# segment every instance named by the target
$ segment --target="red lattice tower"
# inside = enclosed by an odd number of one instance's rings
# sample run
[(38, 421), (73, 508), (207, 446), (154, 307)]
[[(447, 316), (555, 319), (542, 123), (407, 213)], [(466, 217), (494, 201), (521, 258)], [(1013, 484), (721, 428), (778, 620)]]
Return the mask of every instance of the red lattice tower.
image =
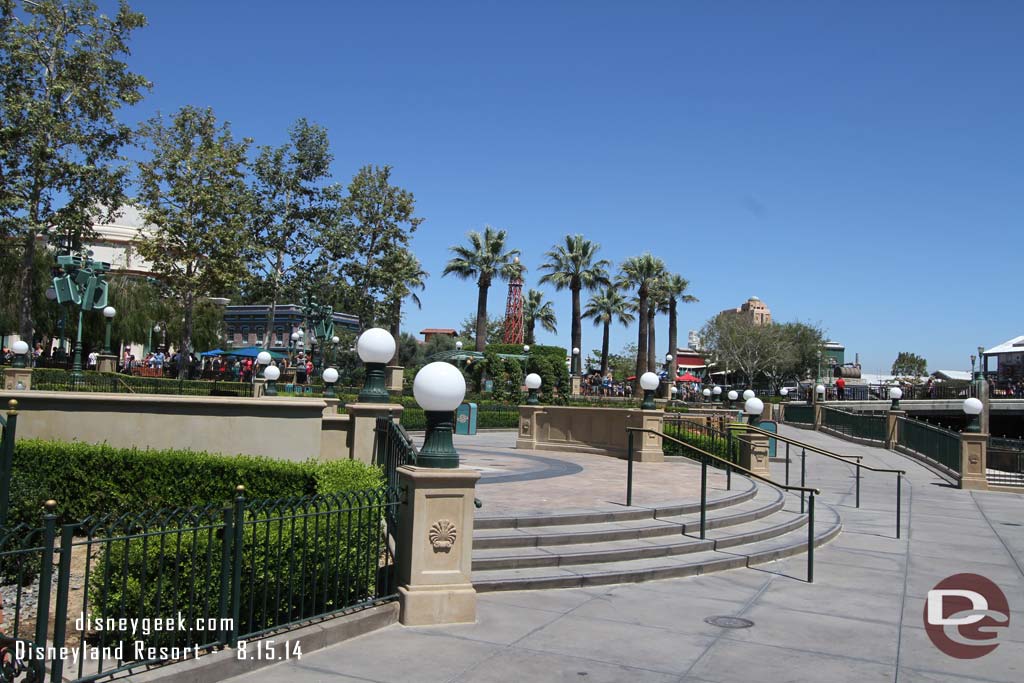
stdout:
[[(524, 327), (522, 290), (523, 282), (520, 270), (515, 275), (509, 282), (504, 329), (503, 343), (520, 345), (524, 343)], [(518, 257), (514, 260), (518, 265)]]

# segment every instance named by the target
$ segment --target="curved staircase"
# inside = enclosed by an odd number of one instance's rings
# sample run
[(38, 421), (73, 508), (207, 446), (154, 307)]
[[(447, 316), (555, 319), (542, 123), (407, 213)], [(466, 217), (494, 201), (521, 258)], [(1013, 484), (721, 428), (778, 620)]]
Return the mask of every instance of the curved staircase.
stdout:
[[(514, 517), (476, 517), (472, 566), (474, 587), (480, 591), (549, 589), (644, 581), (687, 576), (758, 564), (806, 552), (808, 536), (807, 515), (799, 513), (799, 498), (768, 485), (734, 475), (734, 489), (708, 501), (705, 539), (699, 539), (700, 518), (699, 502), (651, 507), (637, 506), (601, 511)], [(816, 506), (815, 546), (826, 543), (837, 535), (842, 528), (838, 514), (818, 499)]]

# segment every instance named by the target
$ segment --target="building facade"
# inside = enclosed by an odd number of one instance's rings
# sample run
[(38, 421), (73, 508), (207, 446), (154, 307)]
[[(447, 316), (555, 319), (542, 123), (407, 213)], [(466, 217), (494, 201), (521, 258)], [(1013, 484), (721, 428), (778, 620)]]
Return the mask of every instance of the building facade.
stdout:
[(722, 310), (721, 314), (731, 314), (743, 316), (755, 325), (767, 325), (771, 323), (771, 313), (767, 305), (756, 296), (752, 296), (738, 308)]
[[(224, 315), (225, 337), (225, 345), (229, 348), (243, 348), (262, 344), (267, 328), (267, 318), (270, 306), (266, 304), (226, 306)], [(306, 321), (302, 308), (295, 304), (278, 304), (275, 309), (274, 323), (271, 331), (268, 349), (273, 350), (287, 350), (291, 342), (291, 334), (303, 327)], [(360, 330), (359, 319), (353, 315), (335, 312), (332, 316), (336, 335), (345, 332), (358, 334)]]

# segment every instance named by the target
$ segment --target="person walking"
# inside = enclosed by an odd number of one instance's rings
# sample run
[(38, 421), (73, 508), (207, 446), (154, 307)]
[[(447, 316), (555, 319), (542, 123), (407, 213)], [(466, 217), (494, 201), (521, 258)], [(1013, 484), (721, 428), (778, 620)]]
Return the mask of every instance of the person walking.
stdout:
[(842, 401), (845, 397), (845, 378), (839, 377), (836, 381), (835, 385), (836, 385), (838, 397), (838, 400)]

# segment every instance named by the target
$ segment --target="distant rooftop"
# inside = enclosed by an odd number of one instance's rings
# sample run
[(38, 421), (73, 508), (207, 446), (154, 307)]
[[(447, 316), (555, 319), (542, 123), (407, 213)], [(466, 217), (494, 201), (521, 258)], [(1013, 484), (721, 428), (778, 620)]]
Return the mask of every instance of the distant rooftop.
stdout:
[(988, 355), (1010, 353), (1019, 353), (1024, 352), (1024, 335), (1009, 340), (984, 351), (984, 355)]

